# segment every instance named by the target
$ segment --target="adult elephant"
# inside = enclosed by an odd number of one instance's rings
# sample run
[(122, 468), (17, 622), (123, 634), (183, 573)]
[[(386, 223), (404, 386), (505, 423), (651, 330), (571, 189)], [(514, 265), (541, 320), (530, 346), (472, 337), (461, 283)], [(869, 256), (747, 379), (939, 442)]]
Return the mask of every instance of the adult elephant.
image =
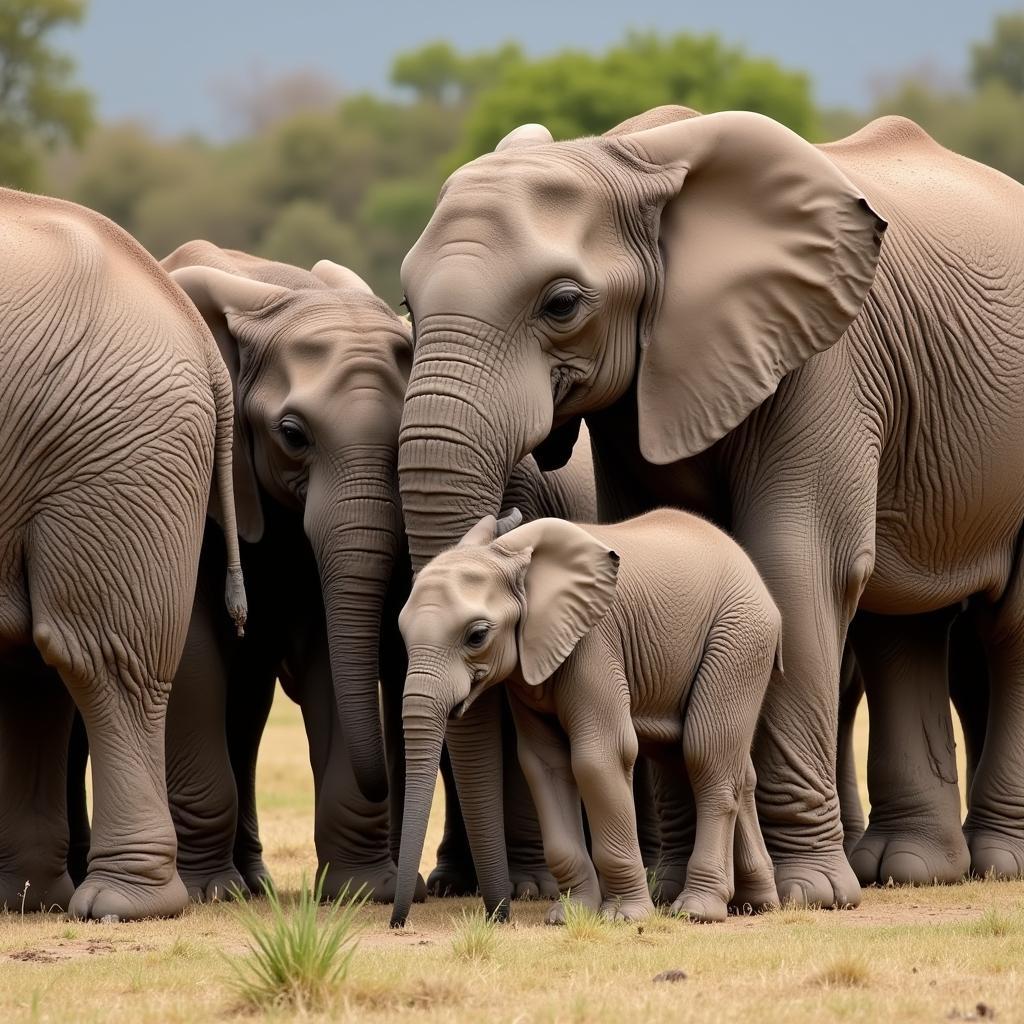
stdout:
[[(174, 682), (167, 729), (168, 791), (178, 837), (178, 867), (194, 900), (224, 897), (236, 887), (257, 891), (268, 872), (263, 863), (254, 789), (255, 760), (277, 678), (303, 710), (315, 786), (315, 843), (326, 896), (364, 884), (380, 902), (393, 898), (404, 776), (400, 697), (406, 663), (396, 617), (409, 588), (408, 559), (401, 530), (396, 470), (399, 421), (410, 362), (411, 330), (354, 273), (325, 260), (311, 272), (194, 240), (169, 255), (162, 264), (197, 304), (213, 330), (233, 379), (237, 397), (235, 489), (243, 515), (241, 552), (250, 594), (250, 627), (245, 642), (237, 642), (216, 602), (216, 583), (225, 557), (219, 532), (207, 526), (188, 641)], [(529, 517), (592, 515), (595, 503), (589, 443), (566, 468), (543, 475), (531, 458), (515, 468), (506, 497)], [(362, 720), (352, 716), (351, 686), (371, 678), (376, 714), (376, 676), (380, 676), (388, 738), (389, 800), (371, 800), (361, 792), (349, 756), (352, 735), (364, 736)], [(543, 891), (549, 882), (532, 805), (519, 772), (508, 771), (506, 781), (511, 857), (520, 895)], [(445, 834), (432, 880), (435, 889), (477, 886), (453, 785), (449, 785)], [(340, 609), (380, 633), (380, 647), (343, 649), (342, 675), (333, 677), (327, 639), (334, 606), (323, 603), (341, 585)], [(77, 847), (87, 831), (80, 768), (70, 804)], [(339, 625), (352, 643), (363, 639), (346, 619)], [(286, 434), (299, 430), (307, 443), (300, 449)]]
[[(419, 566), (497, 508), (509, 469), (527, 451), (555, 458), (585, 414), (594, 447), (601, 517), (607, 520), (662, 503), (693, 508), (731, 530), (751, 554), (783, 613), (786, 676), (770, 688), (756, 745), (759, 811), (782, 899), (833, 906), (859, 903), (860, 886), (844, 855), (835, 777), (838, 675), (847, 626), (857, 606), (878, 615), (877, 629), (899, 635), (911, 615), (920, 630), (947, 628), (928, 615), (970, 597), (978, 606), (990, 670), (993, 723), (974, 779), (967, 833), (974, 870), (1016, 875), (1024, 866), (1021, 676), (1024, 671), (1024, 596), (1018, 552), (1024, 505), (1024, 405), (1018, 400), (1024, 365), (1020, 309), (1024, 300), (1024, 188), (1002, 175), (942, 149), (911, 121), (885, 117), (841, 142), (815, 148), (769, 118), (741, 111), (702, 116), (678, 108), (652, 111), (602, 137), (557, 143), (540, 126), (524, 126), (448, 179), (430, 223), (402, 266), (403, 285), (415, 320), (415, 356), (403, 417), (398, 470), (413, 566)], [(960, 851), (937, 849), (929, 836), (895, 833), (907, 877), (929, 880)], [(429, 737), (445, 726), (429, 702), (406, 704), (406, 727)], [(492, 842), (470, 834), (494, 874), (485, 897), (494, 905), (508, 888)], [(493, 795), (481, 784), (472, 798), (485, 803)]]
[[(231, 484), (231, 384), (203, 320), (140, 245), (105, 218), (72, 204), (0, 189), (0, 218), (5, 232), (0, 258), (0, 664), (0, 902), (9, 910), (62, 908), (75, 917), (132, 919), (178, 913), (188, 900), (175, 866), (175, 833), (166, 805), (164, 727), (169, 689), (186, 637), (212, 477), (216, 480), (213, 507), (224, 528), (226, 551), (214, 588), (222, 608), (226, 561), (228, 610), (237, 628), (246, 621)], [(92, 752), (95, 818), (85, 877), (74, 891), (67, 869), (68, 825), (65, 809), (67, 751), (74, 707), (80, 710)]]
[[(231, 376), (236, 401), (234, 484), (244, 568), (251, 583), (249, 637), (234, 643), (210, 591), (223, 555), (220, 538), (208, 529), (188, 641), (175, 681), (168, 719), (168, 790), (179, 841), (179, 869), (194, 899), (222, 897), (234, 886), (258, 890), (266, 872), (261, 855), (254, 794), (255, 761), (277, 677), (301, 707), (309, 741), (316, 805), (314, 833), (320, 871), (326, 869), (325, 895), (364, 884), (377, 900), (391, 900), (396, 872), (389, 841), (388, 776), (382, 742), (378, 679), (397, 728), (405, 665), (395, 619), (409, 585), (396, 478), (398, 427), (411, 358), (410, 329), (356, 274), (325, 260), (309, 271), (194, 240), (161, 262), (210, 325)], [(389, 747), (400, 757), (400, 735)]]

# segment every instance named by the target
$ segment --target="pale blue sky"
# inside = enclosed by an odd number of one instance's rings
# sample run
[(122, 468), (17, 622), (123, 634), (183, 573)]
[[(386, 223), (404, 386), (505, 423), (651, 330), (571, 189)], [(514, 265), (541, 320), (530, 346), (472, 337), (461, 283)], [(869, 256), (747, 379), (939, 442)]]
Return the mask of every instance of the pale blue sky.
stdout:
[(217, 79), (234, 78), (259, 65), (270, 74), (304, 68), (324, 73), (349, 90), (384, 88), (393, 54), (443, 36), (463, 48), (479, 48), (516, 38), (534, 55), (570, 46), (597, 50), (617, 40), (629, 28), (720, 33), (726, 40), (811, 73), (819, 102), (864, 106), (878, 77), (925, 64), (962, 75), (970, 41), (986, 36), (995, 13), (1021, 7), (1019, 0), (862, 0), (852, 4), (831, 0), (627, 0), (566, 3), (555, 0), (508, 0), (502, 3), (459, 0), (279, 0), (273, 4), (260, 0), (91, 0), (86, 24), (64, 36), (64, 43), (79, 63), (79, 79), (96, 94), (103, 118), (136, 117), (163, 133), (193, 130), (219, 135), (226, 125), (212, 85)]

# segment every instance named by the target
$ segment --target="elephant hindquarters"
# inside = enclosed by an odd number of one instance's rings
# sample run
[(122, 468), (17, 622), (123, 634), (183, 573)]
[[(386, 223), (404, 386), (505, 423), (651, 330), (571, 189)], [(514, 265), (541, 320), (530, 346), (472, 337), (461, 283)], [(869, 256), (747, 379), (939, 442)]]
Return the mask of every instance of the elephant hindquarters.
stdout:
[[(95, 809), (87, 875), (71, 902), (70, 911), (75, 916), (135, 918), (176, 914), (186, 905), (186, 891), (175, 870), (175, 836), (167, 806), (164, 751), (164, 721), (171, 680), (184, 644), (197, 566), (213, 452), (213, 417), (192, 422), (153, 407), (163, 421), (158, 443), (139, 444), (123, 462), (117, 490), (100, 473), (90, 494), (70, 489), (63, 505), (56, 502), (33, 520), (29, 558), (34, 641), (45, 662), (59, 672), (83, 716), (92, 760)], [(191, 478), (182, 478), (181, 452), (197, 453)], [(87, 507), (108, 508), (105, 518), (83, 515), (72, 499)], [(168, 449), (175, 452), (171, 466), (162, 465)]]

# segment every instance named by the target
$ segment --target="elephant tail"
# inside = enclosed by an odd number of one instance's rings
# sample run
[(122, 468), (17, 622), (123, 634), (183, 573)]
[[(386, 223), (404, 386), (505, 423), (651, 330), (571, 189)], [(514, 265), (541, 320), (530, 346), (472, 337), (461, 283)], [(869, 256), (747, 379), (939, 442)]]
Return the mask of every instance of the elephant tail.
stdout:
[(211, 358), (210, 364), (213, 393), (216, 410), (216, 425), (212, 504), (217, 505), (220, 515), (216, 516), (224, 533), (227, 558), (227, 572), (225, 596), (226, 607), (240, 637), (244, 636), (244, 629), (247, 619), (247, 601), (242, 570), (233, 490), (232, 457), (234, 418), (234, 407), (231, 384), (226, 368), (219, 358)]

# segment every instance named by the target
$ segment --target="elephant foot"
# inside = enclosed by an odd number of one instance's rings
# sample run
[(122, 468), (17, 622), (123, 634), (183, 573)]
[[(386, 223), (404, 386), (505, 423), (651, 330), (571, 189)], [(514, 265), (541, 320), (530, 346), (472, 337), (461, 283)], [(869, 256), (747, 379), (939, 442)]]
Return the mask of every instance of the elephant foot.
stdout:
[(685, 916), (691, 921), (698, 923), (714, 923), (726, 920), (728, 913), (728, 906), (725, 900), (716, 894), (705, 892), (698, 892), (685, 889), (672, 904), (670, 909), (673, 915)]
[(649, 873), (649, 880), (652, 898), (658, 906), (669, 906), (678, 899), (685, 887), (687, 863), (667, 864), (659, 862)]
[(929, 834), (910, 830), (893, 831), (883, 830), (870, 825), (861, 840), (849, 856), (850, 863), (861, 885), (894, 883), (900, 885), (948, 884), (962, 881), (971, 866), (971, 856), (962, 832), (959, 827), (947, 834)]
[[(394, 901), (397, 879), (397, 868), (390, 860), (383, 864), (350, 866), (342, 864), (329, 865), (324, 879), (322, 900), (333, 901), (347, 891), (347, 896), (353, 896), (361, 890), (373, 903), (390, 903)], [(424, 902), (427, 895), (427, 886), (418, 874), (413, 902)], [(323, 865), (319, 866), (318, 873), (323, 870)]]
[(778, 908), (781, 904), (773, 874), (763, 878), (752, 877), (745, 879), (737, 879), (734, 893), (729, 903), (729, 908), (739, 914), (755, 914)]
[(250, 893), (254, 897), (262, 896), (266, 891), (266, 886), (273, 886), (273, 880), (269, 870), (261, 859), (244, 864), (236, 864), (237, 869)]
[(830, 909), (847, 909), (859, 906), (861, 899), (860, 884), (840, 846), (832, 852), (807, 854), (803, 856), (773, 856), (777, 894), (781, 904), (803, 907), (816, 907)]
[(459, 897), (476, 895), (478, 888), (477, 876), (471, 860), (467, 862), (439, 858), (438, 863), (428, 876), (426, 886), (428, 895), (439, 897)]
[(213, 903), (238, 898), (248, 898), (252, 892), (243, 877), (234, 866), (214, 873), (195, 873), (182, 870), (180, 876), (186, 888), (190, 901), (197, 903)]
[(844, 851), (849, 858), (860, 842), (865, 833), (864, 825), (854, 826), (847, 826), (844, 822), (844, 834), (843, 845)]
[(1008, 879), (1024, 877), (1024, 837), (1013, 836), (995, 830), (971, 829), (966, 832), (966, 840), (970, 853), (970, 872), (975, 876)]
[(609, 921), (621, 921), (628, 922), (644, 920), (655, 913), (655, 907), (649, 896), (627, 899), (608, 898), (601, 903), (600, 910), (601, 917)]
[(558, 884), (545, 865), (527, 867), (510, 863), (509, 870), (514, 900), (530, 901), (539, 899), (550, 900), (557, 899), (559, 892)]
[(136, 881), (127, 875), (93, 871), (89, 874), (84, 882), (75, 890), (68, 909), (69, 917), (81, 919), (112, 919), (122, 921), (176, 916), (184, 910), (188, 902), (188, 891), (175, 871), (167, 881), (157, 883)]
[(64, 911), (69, 907), (75, 887), (67, 871), (55, 871), (44, 873), (37, 869), (26, 868), (22, 870), (16, 869), (0, 872), (0, 908), (10, 913)]

